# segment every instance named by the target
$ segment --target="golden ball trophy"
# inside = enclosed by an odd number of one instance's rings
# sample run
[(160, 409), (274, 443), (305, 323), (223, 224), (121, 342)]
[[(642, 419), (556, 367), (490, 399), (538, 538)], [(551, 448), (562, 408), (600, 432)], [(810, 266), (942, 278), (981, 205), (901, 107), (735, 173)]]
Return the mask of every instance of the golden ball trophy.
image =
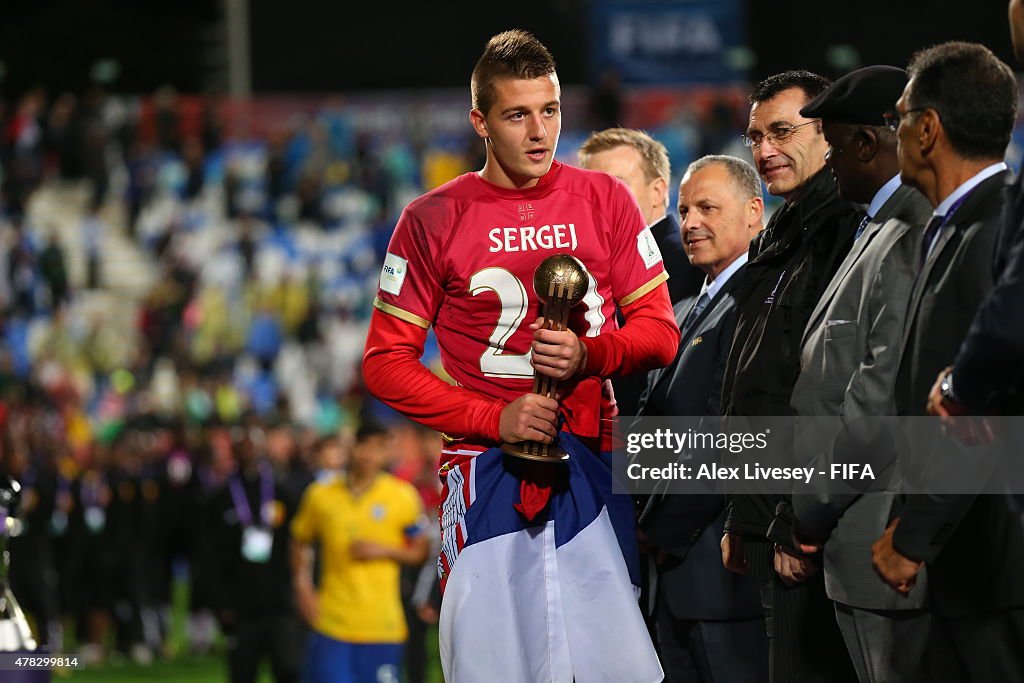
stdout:
[[(573, 256), (566, 254), (558, 254), (545, 259), (535, 271), (533, 281), (534, 289), (542, 303), (541, 314), (544, 320), (543, 329), (566, 331), (570, 310), (581, 302), (588, 290), (589, 276), (582, 263)], [(569, 454), (555, 444), (547, 444), (534, 441), (525, 441), (516, 443), (502, 443), (502, 449), (504, 453), (523, 459), (546, 462), (562, 462), (568, 460)], [(560, 381), (554, 378), (540, 374), (534, 371), (533, 392), (549, 398), (556, 398)]]

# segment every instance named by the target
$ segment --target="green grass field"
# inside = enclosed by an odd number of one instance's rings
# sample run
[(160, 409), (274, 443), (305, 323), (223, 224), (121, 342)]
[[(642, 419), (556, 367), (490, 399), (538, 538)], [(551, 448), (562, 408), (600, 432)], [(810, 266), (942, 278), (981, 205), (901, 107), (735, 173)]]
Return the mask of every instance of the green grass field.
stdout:
[[(213, 655), (199, 656), (187, 655), (187, 639), (185, 631), (188, 600), (188, 587), (186, 581), (179, 581), (175, 584), (169, 643), (170, 657), (155, 661), (150, 666), (142, 666), (129, 661), (111, 662), (80, 669), (54, 672), (53, 679), (54, 683), (131, 683), (153, 681), (164, 683), (223, 683), (228, 680), (224, 655)], [(437, 649), (437, 628), (431, 628), (428, 634), (428, 683), (443, 683)], [(268, 661), (262, 667), (259, 683), (273, 683)], [(68, 654), (73, 653), (73, 648), (69, 648)]]
[[(139, 681), (160, 681), (164, 683), (222, 683), (227, 680), (223, 657), (207, 657), (184, 657), (167, 661), (158, 661), (149, 666), (140, 666), (133, 663), (117, 664), (108, 664), (54, 675), (54, 681), (72, 681), (76, 683), (133, 683)], [(266, 670), (260, 678), (260, 683), (270, 683), (272, 679)]]

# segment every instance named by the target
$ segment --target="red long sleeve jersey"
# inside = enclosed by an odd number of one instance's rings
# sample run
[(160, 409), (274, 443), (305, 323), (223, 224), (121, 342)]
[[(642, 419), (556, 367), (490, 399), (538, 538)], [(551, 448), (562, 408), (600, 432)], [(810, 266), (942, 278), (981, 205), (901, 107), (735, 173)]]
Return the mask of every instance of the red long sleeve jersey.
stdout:
[[(585, 438), (601, 434), (601, 418), (611, 417), (613, 409), (601, 386), (605, 377), (666, 365), (675, 356), (678, 334), (664, 282), (667, 278), (657, 246), (628, 188), (610, 176), (555, 163), (535, 187), (517, 190), (499, 188), (470, 172), (410, 203), (401, 217), (385, 258), (364, 358), (364, 378), (374, 394), (403, 413), (452, 436), (493, 442), (498, 440), (498, 416), (506, 403), (532, 390), (533, 369), (530, 364), (531, 324), (540, 314), (541, 303), (532, 288), (533, 274), (540, 262), (553, 254), (568, 253), (580, 260), (588, 271), (589, 293), (571, 313), (569, 325), (586, 343), (589, 357), (584, 372), (563, 385), (561, 405), (569, 429)], [(459, 384), (454, 388), (432, 375), (419, 363), (426, 331), (433, 324), (445, 370)], [(618, 332), (614, 314), (616, 303), (623, 309), (628, 325)]]

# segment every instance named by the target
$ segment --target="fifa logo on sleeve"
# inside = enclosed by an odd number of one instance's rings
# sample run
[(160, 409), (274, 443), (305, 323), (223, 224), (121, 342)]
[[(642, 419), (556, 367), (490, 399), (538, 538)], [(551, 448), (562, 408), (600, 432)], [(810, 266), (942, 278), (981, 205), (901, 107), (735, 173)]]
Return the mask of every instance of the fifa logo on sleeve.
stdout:
[(637, 235), (637, 250), (646, 268), (650, 268), (656, 264), (662, 261), (662, 256), (659, 248), (650, 228), (646, 228)]
[(380, 278), (380, 289), (383, 291), (393, 295), (399, 295), (401, 289), (408, 269), (408, 264), (407, 260), (389, 252), (386, 254)]

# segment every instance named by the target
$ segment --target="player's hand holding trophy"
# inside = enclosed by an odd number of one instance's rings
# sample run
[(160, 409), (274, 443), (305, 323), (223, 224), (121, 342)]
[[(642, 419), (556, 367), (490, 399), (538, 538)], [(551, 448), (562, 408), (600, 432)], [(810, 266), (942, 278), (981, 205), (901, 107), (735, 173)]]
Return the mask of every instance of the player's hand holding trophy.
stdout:
[[(589, 281), (587, 271), (579, 260), (568, 254), (558, 254), (545, 259), (535, 271), (533, 281), (534, 290), (542, 303), (543, 330), (566, 331), (571, 309), (582, 301), (587, 292)], [(503, 452), (513, 456), (534, 461), (561, 462), (569, 459), (569, 454), (555, 443), (549, 444), (533, 441), (501, 444)], [(533, 392), (549, 398), (558, 398), (559, 380), (534, 371)]]

